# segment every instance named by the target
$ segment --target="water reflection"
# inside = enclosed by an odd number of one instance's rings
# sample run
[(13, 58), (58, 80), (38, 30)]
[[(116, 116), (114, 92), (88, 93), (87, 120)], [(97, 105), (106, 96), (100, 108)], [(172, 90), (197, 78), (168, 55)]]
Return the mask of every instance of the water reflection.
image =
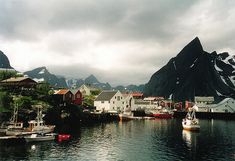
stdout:
[(182, 130), (182, 137), (187, 146), (190, 150), (194, 150), (193, 149), (195, 150), (197, 146), (197, 138), (199, 134), (199, 132), (188, 131), (186, 130)]
[(56, 141), (16, 145), (6, 146), (8, 145), (0, 145), (0, 160), (60, 160), (141, 160), (201, 160), (230, 160), (234, 159), (235, 149), (235, 121), (205, 120), (200, 120), (201, 130), (199, 133), (182, 130), (181, 120), (172, 119), (170, 120), (137, 120), (125, 122), (115, 122), (82, 127), (80, 130), (72, 133), (72, 140), (65, 142), (58, 142)]

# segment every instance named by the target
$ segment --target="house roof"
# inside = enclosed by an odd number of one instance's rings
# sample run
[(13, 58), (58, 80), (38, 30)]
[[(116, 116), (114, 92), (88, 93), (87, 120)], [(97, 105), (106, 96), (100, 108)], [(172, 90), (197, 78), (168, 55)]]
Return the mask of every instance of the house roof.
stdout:
[(103, 92), (99, 94), (95, 100), (96, 101), (108, 101), (118, 92), (116, 91), (103, 91)]
[(214, 97), (201, 97), (203, 96), (199, 97), (201, 96), (196, 96), (195, 98), (195, 102), (213, 102), (214, 101)]
[(69, 92), (71, 90), (65, 89), (61, 89), (57, 91), (53, 94), (63, 95)]
[(165, 98), (163, 97), (147, 97), (143, 99), (146, 101), (152, 101), (163, 100)]
[(31, 82), (35, 82), (35, 83), (37, 82), (32, 79), (28, 77), (12, 77), (10, 78), (2, 81), (0, 81), (4, 83), (9, 82), (9, 83), (12, 82), (12, 83), (15, 82), (20, 82), (24, 80), (28, 80), (26, 79), (33, 81)]
[(79, 87), (80, 89), (82, 86), (86, 86), (90, 91), (96, 91), (100, 89), (94, 86), (95, 85), (88, 84), (84, 84)]
[(74, 95), (79, 91), (80, 93), (80, 90), (78, 89), (70, 89), (70, 90)]
[(142, 97), (144, 95), (142, 94), (144, 93), (134, 92), (130, 94), (134, 97)]

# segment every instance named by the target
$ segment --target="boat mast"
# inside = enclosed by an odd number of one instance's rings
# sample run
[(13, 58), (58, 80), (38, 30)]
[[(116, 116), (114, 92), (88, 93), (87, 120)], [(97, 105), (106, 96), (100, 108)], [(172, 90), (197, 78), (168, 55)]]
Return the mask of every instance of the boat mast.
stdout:
[(16, 105), (14, 107), (13, 115), (10, 121), (12, 123), (17, 123), (18, 117), (18, 105), (16, 102)]

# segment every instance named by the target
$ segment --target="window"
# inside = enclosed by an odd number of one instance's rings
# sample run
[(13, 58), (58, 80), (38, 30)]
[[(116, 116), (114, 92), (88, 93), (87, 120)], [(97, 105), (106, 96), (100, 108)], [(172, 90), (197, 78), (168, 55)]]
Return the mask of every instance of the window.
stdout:
[(113, 104), (115, 104), (115, 101), (113, 101)]
[(121, 103), (124, 104), (124, 102)]
[(104, 101), (101, 101), (101, 103), (104, 103)]
[(117, 100), (120, 101), (120, 96), (117, 96)]

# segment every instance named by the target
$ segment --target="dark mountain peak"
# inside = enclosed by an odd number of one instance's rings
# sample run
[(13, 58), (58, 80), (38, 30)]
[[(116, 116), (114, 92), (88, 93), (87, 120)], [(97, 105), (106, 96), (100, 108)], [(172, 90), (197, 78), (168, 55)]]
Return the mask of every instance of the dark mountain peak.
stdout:
[(100, 83), (97, 79), (92, 73), (90, 76), (89, 76), (85, 79), (85, 83), (90, 84)]
[(219, 58), (222, 58), (220, 59), (225, 60), (228, 56), (229, 58), (229, 53), (228, 52), (225, 52), (218, 54)]
[(0, 50), (0, 68), (13, 69), (10, 64), (8, 57)]
[(200, 41), (198, 37), (195, 38), (183, 48), (177, 56), (179, 58), (187, 56), (187, 57), (190, 56), (196, 56), (202, 54), (204, 52), (203, 49), (203, 48)]
[(174, 67), (176, 71), (181, 71), (187, 69), (193, 64), (195, 64), (200, 57), (204, 54), (203, 48), (200, 41), (198, 37), (195, 38), (183, 48), (175, 58), (171, 59), (168, 64), (173, 64), (172, 66)]
[(148, 83), (145, 86), (144, 92), (146, 96), (163, 96), (167, 98), (171, 95), (173, 95), (175, 100), (193, 100), (195, 96), (214, 96), (217, 100), (224, 96), (230, 96), (235, 98), (235, 90), (234, 74), (235, 72), (234, 67), (235, 63), (234, 58), (225, 52), (218, 55), (215, 51), (211, 53), (204, 51), (202, 46), (198, 37), (196, 37), (188, 44), (182, 49), (178, 55), (170, 60), (167, 64), (154, 74), (152, 76)]

